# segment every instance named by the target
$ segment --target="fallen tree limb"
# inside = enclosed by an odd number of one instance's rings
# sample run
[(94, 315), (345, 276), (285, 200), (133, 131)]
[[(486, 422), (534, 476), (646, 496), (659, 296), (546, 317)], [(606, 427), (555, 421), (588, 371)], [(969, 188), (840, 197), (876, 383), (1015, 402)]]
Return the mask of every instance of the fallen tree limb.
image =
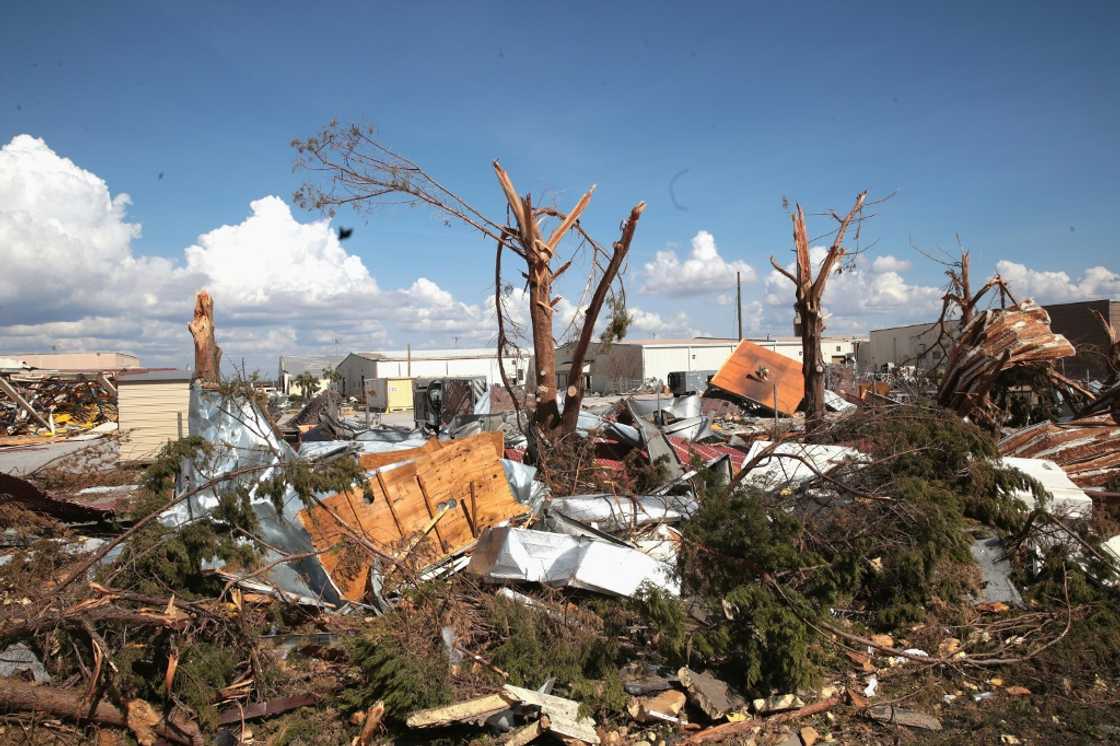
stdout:
[[(80, 722), (92, 722), (123, 729), (129, 729), (128, 719), (125, 713), (109, 702), (100, 702), (91, 710), (83, 706), (83, 691), (34, 685), (13, 678), (0, 678), (0, 708), (7, 710), (43, 713)], [(153, 733), (170, 742), (190, 746), (202, 746), (204, 742), (197, 725), (188, 720), (176, 723), (160, 722), (152, 727)]]
[(725, 723), (697, 732), (683, 743), (690, 744), (698, 744), (722, 740), (727, 738), (745, 733), (757, 728), (773, 723), (789, 721), (818, 714), (829, 710), (843, 702), (843, 695), (838, 695), (813, 703), (792, 711), (781, 713), (765, 718), (757, 718)]
[(21, 637), (26, 637), (51, 627), (76, 625), (80, 627), (85, 622), (100, 622), (121, 623), (133, 626), (177, 628), (185, 626), (188, 620), (184, 617), (172, 617), (152, 611), (121, 609), (109, 606), (100, 607), (85, 605), (80, 605), (53, 613), (44, 613), (35, 618), (10, 623), (0, 628), (0, 644), (5, 644)]

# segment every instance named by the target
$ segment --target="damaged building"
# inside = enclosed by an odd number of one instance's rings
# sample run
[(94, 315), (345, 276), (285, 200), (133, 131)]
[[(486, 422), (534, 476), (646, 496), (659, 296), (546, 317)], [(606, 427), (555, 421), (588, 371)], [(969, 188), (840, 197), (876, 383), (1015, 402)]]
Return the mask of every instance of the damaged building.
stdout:
[[(635, 390), (648, 380), (671, 386), (671, 374), (698, 372), (710, 377), (728, 360), (739, 345), (739, 339), (729, 338), (694, 337), (677, 339), (625, 339), (610, 344), (594, 343), (590, 345), (584, 365), (584, 385), (586, 390), (598, 394), (612, 394)], [(854, 356), (860, 338), (853, 336), (828, 336), (821, 341), (825, 359), (835, 364), (843, 364)], [(753, 344), (799, 362), (803, 357), (801, 337), (775, 337), (749, 338)], [(557, 348), (557, 374), (561, 385), (567, 381), (573, 346), (569, 344)]]

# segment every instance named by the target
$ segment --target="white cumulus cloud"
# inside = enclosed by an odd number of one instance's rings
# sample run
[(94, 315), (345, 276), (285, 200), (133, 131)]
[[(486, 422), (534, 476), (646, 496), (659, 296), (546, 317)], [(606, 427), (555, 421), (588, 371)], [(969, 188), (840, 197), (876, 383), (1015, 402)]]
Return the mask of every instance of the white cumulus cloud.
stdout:
[(1087, 300), (1120, 298), (1120, 275), (1102, 266), (1094, 266), (1085, 270), (1080, 278), (1075, 280), (1064, 271), (1039, 271), (1009, 260), (1002, 260), (996, 263), (996, 270), (1008, 284), (1016, 298), (1031, 298), (1041, 303), (1054, 303)]
[(912, 264), (909, 260), (901, 259), (891, 255), (884, 255), (875, 258), (872, 264), (872, 271), (876, 273), (897, 272), (904, 272), (910, 269)]
[[(871, 328), (919, 322), (934, 318), (940, 309), (941, 288), (909, 283), (901, 274), (903, 262), (892, 257), (889, 263), (869, 262), (862, 255), (840, 265), (828, 281), (823, 301), (827, 317), (826, 326), (831, 333), (861, 332)], [(768, 307), (766, 314), (770, 324), (792, 329), (794, 294), (793, 283), (773, 269), (766, 278), (764, 301)], [(815, 274), (827, 253), (826, 247), (817, 246), (810, 249), (810, 258)], [(794, 266), (792, 261), (785, 268), (792, 273)]]
[(733, 288), (736, 283), (736, 272), (740, 273), (743, 282), (753, 282), (756, 278), (756, 273), (750, 265), (742, 261), (727, 261), (720, 255), (713, 234), (701, 229), (691, 240), (691, 252), (683, 262), (674, 250), (668, 249), (657, 252), (653, 260), (644, 265), (642, 291), (646, 293), (661, 293), (669, 295), (692, 295)]

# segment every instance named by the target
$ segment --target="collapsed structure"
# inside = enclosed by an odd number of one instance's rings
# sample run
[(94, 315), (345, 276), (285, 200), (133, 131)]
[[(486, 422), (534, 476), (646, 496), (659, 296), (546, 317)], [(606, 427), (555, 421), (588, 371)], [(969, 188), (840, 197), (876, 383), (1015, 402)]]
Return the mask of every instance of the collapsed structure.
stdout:
[[(71, 377), (12, 368), (0, 374), (7, 434), (67, 447), (58, 459), (8, 441), (21, 470), (0, 474), (0, 513), (8, 517), (0, 625), (0, 707), (33, 730), (45, 722), (75, 743), (127, 730), (138, 743), (248, 743), (257, 727), (267, 742), (372, 744), (391, 736), (468, 742), (484, 733), (505, 743), (703, 743), (733, 740), (812, 746), (822, 736), (859, 743), (950, 726), (1017, 744), (1008, 722), (983, 710), (1033, 695), (1023, 683), (1059, 690), (1064, 708), (1044, 725), (1095, 738), (1120, 725), (1098, 695), (1120, 676), (1120, 535), (1112, 536), (1119, 481), (1120, 341), (1108, 325), (1112, 376), (1099, 387), (1071, 380), (1057, 366), (1078, 352), (1033, 301), (1015, 303), (998, 275), (973, 296), (964, 254), (943, 303), (960, 309), (959, 325), (943, 313), (936, 342), (947, 351), (940, 377), (861, 375), (822, 348), (824, 286), (864, 217), (865, 191), (844, 217), (815, 279), (803, 210), (793, 213), (797, 256), (792, 270), (772, 263), (795, 284), (803, 362), (751, 340), (651, 344), (619, 344), (629, 322), (619, 276), (646, 203), (635, 204), (609, 249), (596, 243), (579, 223), (592, 189), (565, 214), (518, 193), (501, 165), (492, 164), (508, 209), (505, 221), (491, 220), (361, 129), (331, 129), (296, 148), (338, 177), (331, 192), (304, 193), (318, 207), (393, 193), (434, 205), (496, 241), (495, 279), (498, 343), (494, 355), (454, 356), (351, 355), (331, 369), (307, 367), (280, 387), (301, 389), (301, 409), (276, 422), (275, 400), (246, 381), (222, 379), (212, 297), (200, 291), (189, 327), (195, 346), (194, 375), (173, 371)], [(592, 249), (591, 301), (572, 345), (559, 349), (552, 336), (553, 283), (572, 263), (552, 262), (568, 234)], [(534, 355), (513, 355), (502, 310), (502, 253), (525, 262)], [(410, 425), (392, 427), (369, 417), (369, 398), (403, 409), (404, 391), (367, 385), (403, 374), (415, 409)], [(671, 389), (646, 375), (671, 347), (689, 360), (666, 373)], [(990, 288), (1000, 289), (1000, 308), (977, 312), (976, 302)], [(610, 315), (599, 343), (590, 340), (604, 306)], [(1082, 727), (1087, 709), (1102, 722)], [(588, 389), (614, 395), (585, 401)]]

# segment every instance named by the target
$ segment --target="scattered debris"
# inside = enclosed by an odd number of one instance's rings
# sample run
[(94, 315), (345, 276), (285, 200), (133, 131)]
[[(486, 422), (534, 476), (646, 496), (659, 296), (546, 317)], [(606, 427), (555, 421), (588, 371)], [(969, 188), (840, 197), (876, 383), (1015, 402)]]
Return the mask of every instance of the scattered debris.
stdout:
[(590, 590), (624, 596), (633, 596), (645, 582), (675, 595), (679, 593), (679, 584), (673, 577), (672, 568), (640, 551), (621, 544), (586, 537), (506, 527), (486, 529), (473, 550), (468, 568), (473, 573), (494, 581), (519, 581)]
[(679, 679), (693, 701), (712, 721), (723, 720), (731, 712), (741, 710), (746, 704), (742, 698), (733, 692), (727, 684), (707, 672), (695, 672), (683, 666), (677, 673)]
[(627, 710), (631, 718), (637, 722), (646, 723), (661, 721), (668, 722), (678, 722), (677, 718), (687, 701), (686, 694), (674, 689), (670, 689), (657, 694), (649, 696), (635, 697), (628, 703)]
[[(1111, 496), (1118, 488), (1120, 427), (1104, 414), (1007, 431), (998, 448), (991, 433), (1008, 420), (997, 386), (1066, 385), (1052, 368), (1069, 346), (1030, 301), (972, 316), (957, 341), (937, 407), (934, 384), (911, 371), (874, 380), (833, 373), (811, 428), (798, 412), (806, 380), (798, 363), (744, 341), (706, 387), (685, 380), (676, 399), (649, 385), (645, 394), (596, 398), (571, 412), (565, 391), (547, 418), (529, 391), (487, 388), (483, 379), (425, 379), (415, 424), (394, 427), (356, 417), (354, 405), (329, 387), (296, 412), (238, 381), (200, 380), (191, 383), (187, 437), (167, 445), (145, 470), (111, 459), (108, 471), (65, 463), (18, 476), (0, 471), (0, 511), (7, 520), (0, 563), (0, 705), (20, 727), (72, 728), (74, 744), (96, 729), (147, 743), (315, 742), (368, 746), (388, 739), (468, 741), (482, 736), (517, 745), (546, 740), (593, 744), (709, 743), (738, 738), (763, 743), (865, 742), (884, 726), (1018, 738), (998, 731), (1003, 711), (1060, 686), (1062, 718), (1116, 720), (1097, 708), (1116, 670), (1120, 543)], [(47, 391), (85, 391), (115, 417), (113, 380), (25, 384), (34, 371), (4, 369), (4, 380), (60, 435), (86, 427), (44, 404)], [(218, 365), (212, 310), (204, 293), (197, 298), (200, 368)], [(0, 415), (16, 417), (36, 440), (43, 423), (5, 394)], [(926, 701), (954, 710), (944, 720), (916, 709)]]
[(942, 724), (938, 718), (920, 712), (891, 705), (875, 705), (865, 711), (870, 718), (883, 723), (902, 725), (908, 727), (934, 731), (942, 731)]

